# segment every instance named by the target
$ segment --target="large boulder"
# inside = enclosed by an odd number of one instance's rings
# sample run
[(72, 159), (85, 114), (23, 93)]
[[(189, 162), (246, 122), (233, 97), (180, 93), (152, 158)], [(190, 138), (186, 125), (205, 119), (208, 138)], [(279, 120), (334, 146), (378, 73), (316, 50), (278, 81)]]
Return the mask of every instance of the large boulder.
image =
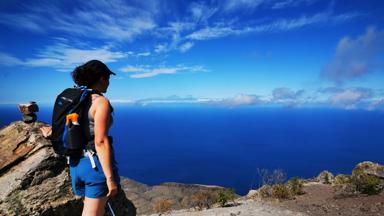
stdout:
[(354, 176), (355, 175), (358, 174), (363, 173), (378, 177), (379, 178), (384, 179), (384, 166), (377, 163), (374, 163), (370, 161), (365, 161), (356, 165), (352, 172)]
[[(54, 153), (51, 147), (50, 141), (44, 138), (40, 132), (39, 128), (46, 125), (40, 122), (36, 122), (29, 124), (19, 121), (10, 124), (0, 130), (0, 215), (81, 215), (83, 205), (80, 197), (75, 196), (72, 192), (70, 179), (66, 163), (66, 159)], [(117, 197), (113, 198), (111, 202), (116, 215), (136, 215), (136, 210), (133, 204), (126, 198), (124, 193), (121, 190)], [(110, 214), (107, 208), (106, 213)]]

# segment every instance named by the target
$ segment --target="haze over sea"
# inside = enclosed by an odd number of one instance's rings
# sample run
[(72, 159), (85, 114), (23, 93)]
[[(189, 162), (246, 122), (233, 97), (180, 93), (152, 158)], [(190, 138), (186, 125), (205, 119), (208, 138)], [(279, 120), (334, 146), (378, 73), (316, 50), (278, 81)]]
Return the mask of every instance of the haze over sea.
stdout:
[[(226, 108), (203, 106), (181, 106), (143, 107), (116, 105), (114, 115), (114, 122), (111, 132), (115, 141), (114, 145), (121, 175), (151, 185), (167, 182), (210, 184), (235, 188), (238, 194), (246, 194), (251, 187), (256, 188), (258, 184), (256, 173), (256, 168), (281, 169), (287, 173), (287, 177), (299, 176), (305, 178), (314, 177), (325, 168), (335, 174), (340, 173), (348, 173), (359, 162), (367, 160), (384, 163), (384, 113), (380, 111), (372, 111), (310, 108)], [(20, 120), (21, 115), (15, 106), (1, 105), (0, 110), (1, 114), (0, 124), (1, 128), (13, 121)], [(38, 120), (50, 123), (51, 113), (51, 107), (43, 106), (38, 114)]]

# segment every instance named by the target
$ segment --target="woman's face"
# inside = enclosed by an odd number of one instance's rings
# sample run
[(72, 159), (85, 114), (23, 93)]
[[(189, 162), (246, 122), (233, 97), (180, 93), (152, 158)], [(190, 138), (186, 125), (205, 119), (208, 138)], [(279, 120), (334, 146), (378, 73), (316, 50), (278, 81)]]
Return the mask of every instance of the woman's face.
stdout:
[(107, 90), (109, 86), (109, 82), (110, 76), (106, 77), (101, 77), (100, 81), (102, 88), (102, 93), (106, 93)]

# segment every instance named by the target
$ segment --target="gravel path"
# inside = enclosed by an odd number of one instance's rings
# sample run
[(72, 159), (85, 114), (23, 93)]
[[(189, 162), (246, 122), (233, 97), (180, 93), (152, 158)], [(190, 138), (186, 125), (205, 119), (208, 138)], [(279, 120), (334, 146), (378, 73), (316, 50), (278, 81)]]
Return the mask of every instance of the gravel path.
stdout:
[[(295, 212), (274, 206), (265, 203), (254, 201), (243, 201), (240, 205), (232, 207), (218, 208), (214, 208), (206, 210), (201, 211), (187, 210), (181, 210), (170, 212), (172, 213), (162, 214), (165, 216), (238, 216), (236, 215), (243, 216), (306, 216), (306, 214)], [(160, 214), (153, 214), (150, 216), (157, 216)]]

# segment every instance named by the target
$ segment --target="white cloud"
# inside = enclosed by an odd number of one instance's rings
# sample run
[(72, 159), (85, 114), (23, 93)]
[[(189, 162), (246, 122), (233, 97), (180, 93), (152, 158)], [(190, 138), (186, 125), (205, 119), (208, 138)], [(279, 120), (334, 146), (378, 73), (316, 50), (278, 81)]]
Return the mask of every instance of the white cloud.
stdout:
[(300, 5), (303, 4), (309, 5), (314, 3), (315, 2), (319, 0), (284, 0), (280, 1), (270, 2), (272, 3), (271, 6), (272, 9), (284, 9), (290, 7), (295, 7)]
[(207, 27), (194, 32), (189, 35), (186, 36), (187, 39), (196, 40), (205, 40), (223, 37), (233, 34), (239, 33), (243, 31), (239, 30), (241, 31), (236, 31), (230, 27), (222, 27), (216, 26), (218, 27)]
[(185, 52), (186, 52), (193, 47), (194, 43), (190, 42), (187, 42), (181, 45), (180, 46), (179, 48), (180, 52), (184, 53)]
[(132, 78), (145, 78), (152, 77), (163, 74), (174, 74), (182, 72), (207, 72), (207, 68), (206, 70), (203, 66), (195, 65), (197, 66), (188, 66), (178, 65), (175, 67), (163, 67), (165, 66), (155, 68), (148, 65), (142, 65), (136, 66), (128, 65), (128, 66), (121, 68), (120, 71), (127, 73), (133, 73), (129, 76)]
[[(119, 103), (127, 103), (145, 106), (153, 104), (198, 104), (205, 105), (222, 106), (231, 108), (245, 106), (275, 106), (277, 105), (287, 107), (328, 107), (333, 106), (337, 108), (346, 109), (384, 110), (384, 99), (380, 98), (372, 98), (373, 90), (365, 88), (332, 89), (320, 90), (316, 90), (312, 92), (306, 91), (309, 96), (304, 95), (303, 90), (295, 91), (288, 88), (276, 88), (273, 92), (277, 98), (268, 99), (264, 96), (252, 94), (247, 94), (241, 93), (232, 97), (220, 98), (197, 98), (190, 95), (188, 96), (182, 96), (174, 95), (166, 97), (160, 97), (135, 100), (110, 100)], [(328, 100), (324, 100), (317, 96), (318, 92), (322, 96), (328, 96)], [(276, 96), (276, 89), (280, 90), (279, 96)]]
[(360, 103), (367, 99), (371, 98), (373, 94), (371, 89), (361, 88), (349, 88), (336, 93), (332, 95), (329, 99), (330, 103), (334, 105), (343, 107), (347, 109), (356, 109), (359, 104)]
[(40, 33), (52, 31), (60, 31), (68, 34), (90, 38), (98, 38), (118, 40), (131, 40), (137, 36), (156, 27), (153, 17), (155, 12), (144, 4), (134, 7), (119, 0), (109, 1), (78, 1), (73, 3), (76, 7), (65, 5), (65, 2), (53, 1), (36, 2), (35, 4), (22, 4), (25, 10), (21, 13), (4, 13), (0, 14), (0, 22), (15, 28), (24, 29)]
[(129, 65), (120, 69), (123, 72), (129, 73), (132, 72), (143, 72), (147, 71), (146, 66), (135, 66)]
[(182, 97), (175, 95), (163, 98), (151, 98), (147, 99), (137, 100), (136, 103), (142, 105), (166, 103), (170, 104), (175, 103), (190, 103), (197, 104), (214, 105), (219, 106), (234, 107), (250, 105), (259, 105), (265, 103), (265, 101), (262, 101), (258, 96), (254, 95), (240, 94), (234, 95), (236, 96), (225, 98), (197, 98), (190, 96)]
[(365, 33), (365, 34), (358, 36), (355, 40), (349, 37), (345, 37), (340, 40), (336, 48), (335, 56), (331, 60), (325, 67), (321, 73), (322, 77), (329, 79), (336, 82), (342, 82), (349, 79), (358, 78), (373, 72), (377, 69), (384, 70), (382, 62), (383, 61), (384, 47), (384, 31), (369, 27)]
[(192, 16), (193, 19), (195, 23), (207, 23), (208, 19), (213, 16), (217, 11), (218, 13), (218, 8), (216, 7), (208, 6), (201, 2), (198, 3), (192, 2), (189, 9), (190, 9)]
[(262, 24), (254, 26), (233, 27), (233, 26), (224, 25), (221, 23), (215, 26), (209, 26), (198, 30), (186, 36), (186, 39), (197, 40), (206, 40), (224, 37), (231, 35), (240, 35), (252, 33), (278, 32), (289, 31), (295, 29), (301, 28), (306, 26), (315, 24), (324, 23), (330, 24), (345, 21), (353, 18), (360, 15), (356, 13), (346, 14), (334, 15), (330, 12), (324, 12), (309, 16), (302, 16), (298, 18), (292, 18), (288, 19), (286, 18), (275, 20), (269, 23)]
[(264, 3), (268, 1), (269, 0), (226, 0), (223, 6), (224, 10), (230, 10), (228, 11), (239, 9), (248, 9), (252, 10), (256, 8)]
[(156, 44), (154, 51), (157, 53), (163, 53), (168, 51), (169, 50), (167, 46), (167, 44), (158, 44), (157, 46)]
[(259, 96), (253, 95), (242, 94), (238, 94), (233, 97), (223, 98), (196, 98), (192, 96), (187, 96), (183, 97), (175, 95), (170, 96), (162, 98), (151, 98), (138, 100), (134, 103), (136, 104), (145, 106), (151, 104), (195, 104), (210, 105), (230, 107), (236, 107), (250, 105), (257, 105), (265, 103), (257, 97)]
[(377, 100), (373, 100), (369, 105), (367, 108), (367, 110), (371, 110), (369, 111), (380, 109), (384, 110), (384, 99), (381, 99)]
[(264, 103), (264, 101), (260, 100), (258, 96), (254, 95), (244, 94), (238, 94), (233, 97), (230, 97), (219, 100), (213, 100), (209, 101), (209, 103), (214, 104), (223, 105), (231, 107), (241, 106), (248, 105), (256, 105)]
[(34, 57), (23, 60), (17, 58), (5, 53), (0, 53), (0, 64), (5, 65), (11, 66), (16, 65), (32, 67), (49, 67), (54, 68), (59, 71), (65, 71), (67, 72), (74, 69), (75, 67), (88, 61), (93, 59), (97, 59), (107, 63), (116, 61), (127, 56), (127, 54), (119, 51), (111, 51), (109, 47), (93, 48), (78, 48), (72, 47), (62, 43), (59, 43), (54, 45), (46, 47), (42, 50)]
[(156, 76), (162, 74), (174, 74), (178, 71), (177, 70), (176, 68), (157, 68), (141, 73), (137, 73), (129, 76), (132, 78), (146, 78)]
[[(88, 39), (96, 39), (113, 43), (120, 44), (144, 38), (151, 37), (150, 44), (145, 46), (153, 47), (153, 50), (142, 52), (135, 52), (137, 57), (145, 57), (154, 54), (162, 54), (172, 51), (186, 52), (196, 46), (195, 41), (212, 39), (239, 35), (270, 32), (278, 32), (287, 31), (315, 24), (323, 23), (330, 24), (343, 22), (359, 15), (359, 14), (348, 13), (336, 15), (331, 9), (321, 13), (305, 15), (296, 18), (292, 17), (276, 16), (266, 19), (249, 19), (245, 22), (241, 22), (243, 15), (255, 9), (263, 10), (273, 8), (293, 7), (299, 5), (309, 5), (317, 0), (299, 0), (295, 1), (289, 0), (239, 0), (205, 1), (192, 2), (185, 4), (163, 1), (132, 1), (128, 2), (121, 0), (82, 1), (76, 0), (72, 5), (63, 0), (53, 1), (44, 0), (32, 4), (22, 3), (20, 7), (24, 9), (20, 12), (8, 12), (0, 13), (0, 23), (14, 28), (47, 34), (56, 33), (81, 40)], [(169, 8), (169, 4), (186, 7), (184, 11), (160, 10), (164, 8)], [(228, 12), (239, 10), (239, 15), (233, 16), (228, 16)], [(48, 63), (51, 59), (45, 59)]]
[(141, 53), (138, 53), (137, 55), (138, 57), (142, 56), (147, 57), (145, 56), (149, 56), (152, 54), (149, 52), (145, 52)]
[(11, 66), (18, 65), (22, 65), (23, 63), (23, 61), (11, 55), (6, 53), (0, 52), (0, 65)]
[(134, 100), (126, 99), (110, 99), (108, 100), (112, 103), (128, 104), (134, 104), (135, 102)]
[(192, 96), (187, 96), (183, 97), (175, 95), (174, 95), (163, 98), (150, 98), (137, 100), (136, 99), (135, 104), (143, 106), (146, 106), (152, 104), (204, 104), (211, 101), (211, 99), (200, 98), (196, 98)]
[(276, 88), (272, 91), (273, 99), (274, 102), (280, 102), (295, 101), (297, 100), (303, 95), (304, 91), (302, 90), (295, 91), (285, 87), (280, 87), (282, 88)]

